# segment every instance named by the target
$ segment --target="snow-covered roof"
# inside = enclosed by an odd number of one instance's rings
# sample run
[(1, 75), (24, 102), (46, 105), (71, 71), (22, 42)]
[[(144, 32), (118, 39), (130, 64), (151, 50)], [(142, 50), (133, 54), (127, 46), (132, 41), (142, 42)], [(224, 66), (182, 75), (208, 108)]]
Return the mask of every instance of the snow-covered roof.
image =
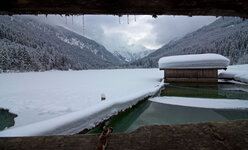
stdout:
[(226, 68), (229, 64), (230, 60), (227, 58), (221, 55), (217, 54), (213, 54), (209, 53), (210, 54), (199, 54), (187, 55), (183, 55), (173, 56), (163, 57), (159, 59), (159, 68), (162, 69), (174, 69), (193, 68)]

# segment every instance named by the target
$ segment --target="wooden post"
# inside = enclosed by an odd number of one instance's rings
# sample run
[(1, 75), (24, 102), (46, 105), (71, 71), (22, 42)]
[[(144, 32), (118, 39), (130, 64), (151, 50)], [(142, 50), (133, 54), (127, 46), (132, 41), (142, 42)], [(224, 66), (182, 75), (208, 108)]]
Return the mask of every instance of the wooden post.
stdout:
[(106, 95), (104, 94), (105, 93), (101, 94), (101, 99), (102, 101), (106, 99)]

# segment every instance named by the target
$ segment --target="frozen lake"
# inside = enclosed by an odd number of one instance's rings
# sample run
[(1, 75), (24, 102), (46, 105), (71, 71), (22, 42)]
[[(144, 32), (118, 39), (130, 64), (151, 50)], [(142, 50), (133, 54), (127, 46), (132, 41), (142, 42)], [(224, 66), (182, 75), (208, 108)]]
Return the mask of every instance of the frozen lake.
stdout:
[[(10, 112), (18, 115), (15, 119), (15, 124), (10, 128), (0, 132), (0, 136), (17, 135), (27, 135), (60, 134), (73, 134), (84, 128), (90, 128), (104, 119), (114, 114), (135, 104), (141, 99), (153, 94), (159, 90), (161, 85), (161, 80), (163, 77), (163, 72), (158, 69), (117, 69), (113, 70), (93, 70), (71, 71), (54, 71), (40, 72), (18, 73), (8, 73), (0, 74), (0, 108), (9, 109)], [(106, 101), (101, 101), (101, 96), (102, 94), (106, 95)]]
[[(8, 73), (0, 74), (0, 108), (7, 109), (13, 114), (19, 115), (11, 118), (7, 129), (0, 131), (0, 136), (22, 136), (45, 135), (70, 134), (74, 134), (86, 129), (91, 129), (97, 124), (113, 115), (134, 105), (139, 101), (158, 92), (163, 85), (162, 80), (163, 76), (163, 72), (156, 69), (117, 69), (113, 70), (94, 70), (72, 71), (54, 71), (40, 72), (18, 73)], [(220, 82), (219, 84), (213, 85), (208, 85), (200, 84), (196, 85), (172, 84), (165, 86), (165, 90), (161, 91), (160, 97), (167, 96), (165, 103), (161, 100), (159, 102), (146, 101), (118, 116), (109, 122), (114, 128), (116, 132), (122, 132), (131, 131), (143, 125), (158, 124), (168, 124), (226, 120), (247, 119), (247, 109), (239, 110), (240, 107), (248, 108), (247, 100), (248, 96), (248, 91), (247, 84), (237, 84)], [(201, 101), (187, 102), (191, 99), (186, 99), (186, 97), (211, 98), (211, 107), (208, 106), (209, 100)], [(106, 95), (106, 101), (101, 101), (101, 94)], [(217, 109), (211, 108), (218, 103)], [(194, 102), (198, 108), (191, 106)], [(11, 124), (11, 119), (16, 121)], [(230, 99), (230, 103), (225, 101)], [(207, 108), (200, 108), (203, 106)], [(119, 130), (118, 128), (124, 128)]]

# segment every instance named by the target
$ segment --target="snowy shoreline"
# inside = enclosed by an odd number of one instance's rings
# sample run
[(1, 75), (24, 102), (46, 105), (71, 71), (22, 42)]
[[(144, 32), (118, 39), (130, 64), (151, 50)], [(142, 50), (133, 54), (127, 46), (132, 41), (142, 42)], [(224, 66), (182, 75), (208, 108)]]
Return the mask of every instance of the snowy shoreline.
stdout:
[[(0, 132), (0, 137), (26, 136), (52, 135), (64, 135), (64, 134), (68, 135), (75, 134), (85, 129), (91, 129), (93, 128), (103, 121), (106, 120), (111, 117), (118, 114), (120, 112), (132, 107), (141, 101), (148, 97), (153, 95), (160, 90), (160, 88), (164, 85), (162, 84), (155, 89), (150, 91), (146, 94), (142, 93), (136, 95), (136, 98), (130, 98), (129, 100), (125, 99), (123, 99), (117, 103), (112, 103), (108, 101), (107, 100), (104, 104), (100, 104), (94, 107), (87, 109), (87, 111), (81, 111), (72, 113), (51, 119), (28, 125), (7, 130)], [(41, 126), (43, 129), (39, 130)], [(94, 111), (97, 110), (99, 111)]]
[(245, 83), (248, 83), (248, 64), (245, 64), (241, 65), (234, 65), (228, 66), (226, 71), (223, 70), (219, 71), (219, 79), (224, 79), (233, 80)]
[[(118, 113), (119, 112), (131, 107), (136, 104), (141, 100), (158, 92), (164, 84), (161, 80), (163, 77), (163, 72), (156, 69), (116, 69), (114, 70), (94, 70), (72, 71), (56, 71), (42, 72), (20, 73), (6, 73), (0, 74), (0, 108), (5, 108), (18, 115), (19, 116), (15, 119), (16, 125), (0, 132), (0, 137), (17, 136), (31, 136), (46, 135), (69, 134), (74, 134), (85, 129), (91, 129), (99, 123)], [(234, 66), (229, 66), (226, 72), (223, 71), (219, 74), (229, 74), (234, 72), (237, 75), (241, 75), (248, 81), (247, 75), (248, 65), (238, 65)], [(106, 95), (106, 100), (102, 101), (100, 100), (101, 94)], [(222, 105), (221, 104), (219, 108), (227, 107)], [(201, 105), (208, 107), (207, 103)], [(196, 100), (199, 102), (194, 101), (195, 104), (202, 101)], [(185, 105), (178, 102), (177, 105)], [(235, 108), (243, 108), (241, 105)], [(242, 105), (246, 108), (247, 104)]]
[[(12, 112), (19, 114), (19, 120), (17, 119), (19, 126), (15, 126), (0, 132), (0, 137), (19, 136), (32, 136), (47, 135), (70, 134), (74, 134), (85, 129), (91, 129), (99, 123), (118, 113), (119, 112), (131, 107), (143, 99), (153, 95), (158, 92), (163, 85), (163, 82), (159, 82), (163, 74), (157, 69), (133, 69), (131, 70), (101, 70), (81, 71), (77, 72), (71, 71), (62, 73), (56, 71), (52, 72), (36, 73), (35, 77), (31, 73), (17, 74), (4, 74), (5, 77), (0, 76), (0, 81), (3, 81), (7, 78), (5, 86), (0, 86), (3, 91), (0, 95), (0, 107), (7, 108)], [(53, 79), (48, 81), (56, 83), (55, 85), (50, 85), (48, 88), (44, 85), (37, 86), (33, 85), (33, 80), (29, 83), (24, 81), (30, 80), (30, 78), (45, 78), (47, 80), (48, 75)], [(61, 81), (69, 77), (66, 75), (69, 74), (70, 79), (73, 80), (77, 76), (77, 79), (83, 80), (85, 83), (89, 82), (85, 88), (81, 87), (74, 88), (75, 85), (81, 85), (78, 81), (61, 85)], [(105, 91), (107, 99), (104, 101), (100, 101), (100, 94), (102, 87)], [(10, 82), (15, 79), (17, 82), (26, 83), (26, 89), (22, 89), (22, 85), (19, 83), (20, 88), (16, 87), (16, 81)], [(65, 97), (66, 92), (66, 90), (70, 90), (69, 97)], [(84, 96), (87, 100), (85, 101), (78, 101), (79, 97), (82, 100)], [(42, 88), (45, 93), (36, 92), (36, 87), (39, 92)], [(56, 94), (51, 98), (46, 96), (49, 94)], [(14, 98), (10, 97), (16, 93), (20, 93)], [(22, 78), (22, 80), (16, 79), (16, 75)], [(104, 75), (104, 80), (97, 78)], [(60, 86), (67, 89), (56, 89)], [(88, 76), (84, 80), (80, 76)], [(22, 100), (22, 102), (18, 102), (18, 98)], [(20, 124), (25, 120), (26, 124)], [(82, 88), (86, 91), (77, 90)], [(7, 84), (14, 84), (9, 87)], [(48, 119), (41, 119), (45, 116)], [(31, 108), (31, 111), (25, 112), (26, 111)], [(28, 77), (24, 79), (23, 75)], [(11, 90), (15, 90), (14, 94)], [(79, 76), (75, 75), (75, 73), (80, 75)], [(35, 97), (37, 100), (33, 101)], [(58, 100), (53, 98), (60, 98)], [(38, 83), (41, 84), (42, 80)], [(47, 97), (50, 100), (46, 100)], [(84, 95), (81, 94), (83, 91)], [(71, 88), (66, 88), (67, 86)], [(88, 96), (93, 96), (92, 98)], [(34, 111), (39, 111), (38, 113)], [(31, 114), (26, 114), (34, 112)]]

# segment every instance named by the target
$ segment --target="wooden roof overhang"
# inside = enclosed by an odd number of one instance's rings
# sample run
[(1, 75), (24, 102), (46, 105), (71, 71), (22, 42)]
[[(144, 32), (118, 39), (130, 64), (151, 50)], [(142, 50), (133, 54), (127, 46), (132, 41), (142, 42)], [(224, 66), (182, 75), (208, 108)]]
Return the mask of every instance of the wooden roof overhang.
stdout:
[(152, 15), (156, 18), (156, 15), (183, 15), (192, 16), (196, 15), (211, 16), (238, 16), (244, 18), (248, 18), (248, 0), (152, 0), (154, 1), (148, 0), (0, 0), (0, 14), (2, 15), (7, 14), (11, 15), (16, 14), (62, 14), (71, 15), (94, 14), (119, 15), (125, 15), (129, 14), (136, 15)]

